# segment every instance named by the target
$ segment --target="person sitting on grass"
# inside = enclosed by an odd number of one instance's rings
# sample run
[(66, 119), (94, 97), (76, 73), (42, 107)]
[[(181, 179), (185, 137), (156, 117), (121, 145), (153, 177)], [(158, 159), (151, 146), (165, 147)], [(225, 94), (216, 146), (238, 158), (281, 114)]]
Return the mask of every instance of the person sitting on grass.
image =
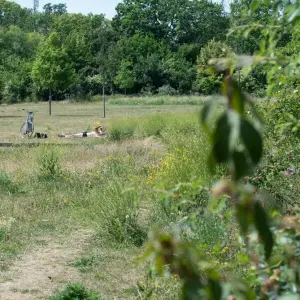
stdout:
[(87, 137), (94, 138), (102, 138), (106, 136), (105, 132), (104, 127), (103, 125), (97, 124), (96, 126), (95, 124), (94, 130), (90, 132), (85, 132), (73, 134), (66, 134), (62, 133), (57, 136), (60, 138), (83, 138)]

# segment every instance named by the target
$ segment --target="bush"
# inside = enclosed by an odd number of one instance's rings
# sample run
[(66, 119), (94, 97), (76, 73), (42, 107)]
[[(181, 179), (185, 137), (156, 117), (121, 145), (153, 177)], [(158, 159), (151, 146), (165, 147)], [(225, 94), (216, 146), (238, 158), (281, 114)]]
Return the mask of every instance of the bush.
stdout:
[(300, 120), (300, 104), (299, 99), (300, 83), (299, 86), (292, 88), (282, 88), (282, 90), (276, 94), (276, 100), (271, 104), (267, 108), (265, 112), (265, 118), (267, 126), (267, 130), (272, 133), (276, 133), (276, 126), (285, 121), (283, 118), (285, 115), (289, 114), (298, 120)]
[(219, 91), (221, 84), (223, 75), (219, 75), (210, 74), (207, 69), (208, 63), (210, 59), (221, 58), (228, 57), (232, 52), (230, 48), (225, 44), (221, 42), (216, 42), (215, 40), (211, 40), (206, 46), (202, 48), (200, 53), (197, 59), (197, 78), (194, 84), (193, 90), (206, 95), (213, 94)]
[(54, 178), (58, 177), (62, 175), (62, 170), (60, 162), (60, 159), (56, 149), (55, 148), (51, 148), (46, 146), (41, 149), (41, 151), (38, 162), (39, 164), (39, 169), (40, 177), (45, 178)]
[(266, 92), (267, 80), (266, 75), (267, 71), (267, 67), (266, 66), (258, 65), (247, 75), (246, 76), (242, 73), (237, 73), (235, 74), (236, 80), (240, 82), (241, 87), (245, 92), (253, 95), (257, 97), (262, 97), (266, 96)]
[(136, 122), (134, 121), (126, 120), (122, 120), (113, 123), (112, 127), (109, 128), (109, 138), (114, 141), (119, 141), (129, 139), (133, 137), (134, 135), (135, 130), (136, 126)]
[(162, 131), (165, 127), (166, 126), (168, 121), (168, 117), (166, 116), (157, 115), (153, 115), (146, 118), (141, 122), (140, 123), (137, 134), (141, 137), (143, 137), (160, 136)]
[(63, 291), (57, 293), (57, 295), (49, 298), (49, 300), (100, 300), (101, 298), (99, 293), (97, 292), (88, 290), (87, 288), (80, 284), (71, 284), (66, 287)]
[[(202, 143), (202, 141), (198, 135), (190, 133), (190, 137), (183, 133), (174, 133), (171, 129), (162, 131), (163, 138), (168, 140), (170, 150), (168, 154), (157, 162), (148, 167), (148, 176), (147, 183), (151, 186), (157, 186), (155, 185), (163, 186), (163, 188), (168, 189), (180, 182), (187, 182), (194, 176), (200, 177), (207, 183), (210, 177), (206, 163), (208, 152), (208, 146)], [(180, 130), (184, 130), (184, 128), (177, 128)]]
[(6, 193), (13, 194), (18, 192), (19, 190), (19, 186), (13, 182), (13, 180), (11, 176), (3, 171), (0, 170), (0, 192), (2, 193)]
[(124, 186), (116, 181), (103, 191), (102, 198), (103, 200), (100, 209), (100, 217), (101, 233), (113, 242), (122, 243), (131, 243), (137, 246), (142, 246), (147, 236), (147, 231), (138, 223), (139, 201), (137, 193), (133, 191), (126, 191)]
[[(299, 171), (300, 167), (299, 159), (300, 153), (300, 147), (297, 139), (292, 141), (288, 138), (282, 138), (275, 142), (272, 137), (271, 139), (267, 141), (267, 148), (261, 163), (254, 174), (247, 180), (253, 185), (269, 193), (276, 202), (276, 205), (283, 214), (289, 213), (293, 213), (295, 206), (297, 206), (299, 202), (298, 196), (300, 193), (300, 186), (298, 183), (300, 180), (300, 175)], [(288, 168), (295, 168), (295, 174), (286, 174)]]
[(205, 76), (203, 73), (201, 78), (200, 73), (196, 82), (193, 89), (198, 92), (204, 95), (207, 95), (216, 94), (220, 89), (222, 81), (222, 78), (223, 77), (214, 75), (210, 76)]
[(168, 96), (166, 95), (171, 96), (177, 95), (179, 94), (178, 91), (169, 85), (164, 85), (158, 88), (158, 94), (164, 96)]

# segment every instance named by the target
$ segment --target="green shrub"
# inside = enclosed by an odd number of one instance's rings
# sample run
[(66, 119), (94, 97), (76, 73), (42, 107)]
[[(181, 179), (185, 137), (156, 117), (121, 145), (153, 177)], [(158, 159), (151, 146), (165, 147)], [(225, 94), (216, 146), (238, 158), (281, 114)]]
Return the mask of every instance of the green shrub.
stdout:
[(84, 272), (88, 271), (91, 267), (95, 265), (96, 261), (96, 257), (92, 256), (90, 257), (84, 257), (70, 264), (70, 266), (77, 268), (82, 272)]
[(262, 97), (266, 96), (267, 79), (266, 76), (267, 71), (267, 67), (262, 65), (258, 65), (248, 74), (246, 75), (241, 72), (236, 72), (234, 77), (235, 77), (237, 82), (239, 82), (241, 87), (245, 92), (255, 96), (258, 97)]
[(88, 290), (87, 288), (80, 284), (70, 284), (62, 291), (57, 293), (57, 295), (49, 298), (49, 300), (100, 300), (101, 298), (99, 293), (97, 292)]
[(226, 226), (223, 221), (221, 217), (214, 215), (200, 215), (191, 225), (191, 234), (190, 239), (194, 240), (198, 242), (202, 245), (213, 246), (217, 244), (221, 244), (226, 241)]
[(47, 147), (47, 146), (42, 148), (39, 157), (38, 161), (39, 167), (39, 173), (41, 178), (54, 178), (58, 177), (62, 175), (62, 170), (60, 162), (59, 154), (55, 148)]
[[(208, 145), (204, 143), (200, 135), (193, 134), (193, 126), (190, 130), (192, 134), (188, 135), (184, 134), (185, 126), (182, 127), (167, 130), (162, 133), (164, 139), (168, 139), (169, 153), (157, 162), (155, 162), (148, 167), (148, 175), (147, 184), (151, 186), (158, 186), (168, 189), (181, 182), (188, 182), (193, 176), (201, 177), (203, 181), (207, 183), (210, 177), (206, 162), (208, 154)], [(179, 134), (173, 132), (177, 130), (181, 131)]]
[(211, 74), (208, 70), (208, 64), (211, 59), (224, 58), (231, 55), (232, 51), (226, 44), (212, 40), (206, 46), (202, 48), (200, 53), (197, 59), (197, 78), (194, 84), (194, 90), (200, 93), (205, 95), (214, 94), (218, 92), (220, 88), (222, 80), (223, 75), (219, 75)]
[(300, 83), (299, 86), (292, 89), (290, 88), (283, 88), (282, 91), (276, 94), (276, 100), (272, 103), (266, 107), (265, 111), (265, 115), (264, 115), (267, 126), (267, 130), (274, 131), (276, 126), (285, 114), (290, 114), (296, 118), (296, 119), (300, 120), (300, 103), (299, 99)]
[(195, 90), (201, 94), (206, 95), (217, 94), (220, 89), (222, 81), (222, 77), (214, 75), (208, 76), (202, 75), (201, 77), (199, 73), (198, 79), (194, 85), (194, 90)]
[(167, 96), (172, 96), (180, 94), (178, 92), (178, 91), (169, 85), (164, 85), (158, 88), (158, 94), (164, 96), (169, 95)]
[(103, 191), (102, 197), (102, 201), (100, 209), (100, 219), (101, 233), (114, 242), (121, 243), (131, 243), (137, 246), (141, 246), (144, 242), (147, 236), (146, 230), (141, 226), (138, 219), (139, 207), (139, 199), (137, 193), (133, 191), (126, 191), (124, 186), (123, 186), (116, 181)]
[(169, 118), (168, 116), (154, 115), (153, 115), (146, 118), (141, 122), (139, 126), (139, 130), (138, 134), (142, 137), (160, 136), (162, 131), (165, 127)]
[[(287, 137), (276, 140), (276, 141), (271, 137), (267, 142), (266, 146), (267, 148), (263, 157), (262, 161), (253, 175), (246, 179), (252, 184), (260, 189), (268, 192), (276, 202), (277, 206), (283, 214), (289, 213), (293, 213), (294, 208), (298, 205), (299, 201), (298, 196), (300, 193), (300, 172), (299, 174), (300, 166), (299, 160), (300, 154), (300, 146), (297, 139), (293, 140)], [(291, 167), (296, 169), (296, 173), (288, 175), (286, 173), (287, 169)]]
[(109, 128), (109, 138), (114, 141), (119, 141), (129, 139), (133, 137), (135, 132), (136, 124), (134, 121), (124, 120), (116, 122)]
[(10, 175), (5, 172), (0, 170), (0, 192), (5, 193), (14, 194), (20, 191), (19, 186), (15, 183), (14, 183), (13, 179)]

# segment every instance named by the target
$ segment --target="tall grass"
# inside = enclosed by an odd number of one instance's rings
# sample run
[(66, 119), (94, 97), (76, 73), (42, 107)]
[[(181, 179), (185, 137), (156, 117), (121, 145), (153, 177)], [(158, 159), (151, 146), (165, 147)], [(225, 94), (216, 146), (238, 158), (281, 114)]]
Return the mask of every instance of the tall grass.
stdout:
[[(23, 148), (5, 154), (5, 159), (11, 160), (11, 172), (0, 172), (0, 191), (4, 191), (0, 204), (3, 228), (0, 227), (0, 250), (3, 255), (11, 255), (21, 251), (40, 236), (60, 234), (68, 234), (79, 228), (92, 229), (103, 247), (111, 249), (137, 249), (143, 245), (151, 229), (157, 226), (169, 226), (172, 221), (163, 209), (161, 196), (157, 189), (169, 190), (181, 182), (188, 182), (193, 177), (201, 178), (203, 185), (209, 185), (210, 179), (206, 166), (207, 146), (205, 137), (198, 123), (198, 114), (195, 107), (194, 114), (178, 113), (164, 113), (136, 116), (131, 118), (121, 117), (107, 123), (108, 137), (106, 143), (91, 144), (83, 140), (77, 141), (78, 145), (43, 145), (30, 150)], [(203, 219), (195, 230), (198, 234), (195, 238), (206, 243), (212, 243), (218, 240), (223, 231), (210, 220)], [(175, 295), (174, 289), (170, 286), (155, 288), (162, 295)], [(22, 194), (14, 192), (14, 186), (27, 192)], [(197, 203), (198, 207), (205, 204), (201, 199)], [(208, 234), (213, 224), (213, 235)], [(87, 277), (92, 267), (85, 270)], [(26, 166), (20, 170), (20, 165)]]
[(163, 96), (141, 97), (123, 97), (117, 96), (115, 97), (109, 97), (109, 103), (115, 105), (201, 105), (205, 101), (205, 97), (195, 96)]

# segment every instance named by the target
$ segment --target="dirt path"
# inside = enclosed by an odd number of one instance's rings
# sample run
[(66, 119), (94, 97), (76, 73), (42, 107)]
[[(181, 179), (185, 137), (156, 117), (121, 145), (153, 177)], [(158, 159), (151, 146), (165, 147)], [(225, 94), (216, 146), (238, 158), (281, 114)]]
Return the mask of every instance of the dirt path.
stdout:
[(0, 300), (25, 300), (46, 299), (54, 293), (57, 288), (61, 288), (66, 284), (72, 282), (72, 283), (80, 281), (80, 273), (74, 268), (68, 266), (68, 263), (73, 261), (78, 258), (85, 247), (88, 244), (92, 234), (91, 232), (83, 231), (77, 231), (67, 238), (62, 236), (53, 238), (44, 238), (43, 243), (47, 245), (35, 249), (23, 255), (20, 259), (15, 261), (8, 271), (0, 274)]

